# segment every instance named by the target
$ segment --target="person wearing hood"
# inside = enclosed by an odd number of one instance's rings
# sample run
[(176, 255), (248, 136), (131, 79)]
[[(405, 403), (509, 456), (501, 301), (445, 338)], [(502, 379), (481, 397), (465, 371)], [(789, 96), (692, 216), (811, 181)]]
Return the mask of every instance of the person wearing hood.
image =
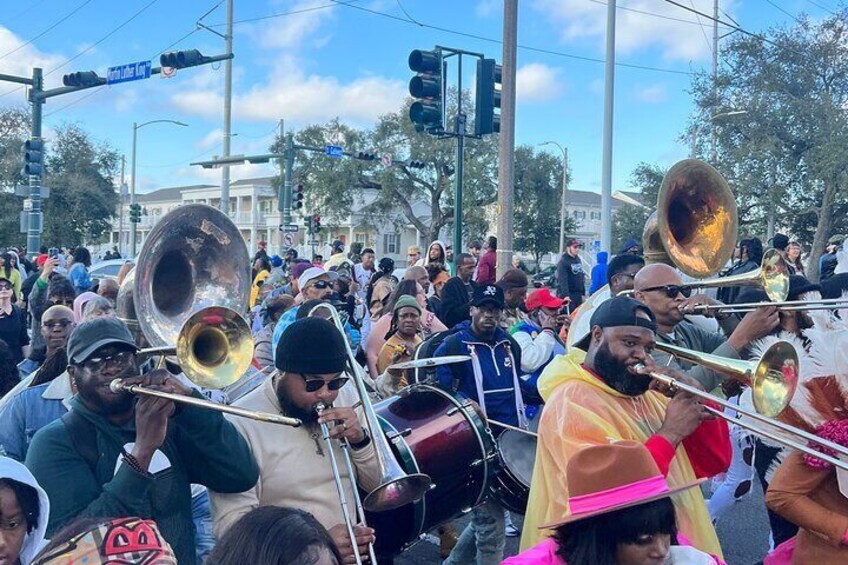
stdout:
[[(521, 365), (521, 347), (499, 325), (505, 302), (503, 289), (494, 285), (480, 285), (475, 288), (470, 310), (471, 320), (460, 323), (436, 350), (434, 357), (457, 355), (469, 355), (470, 361), (439, 366), (436, 371), (436, 384), (453, 395), (458, 394), (477, 403), (490, 424), (495, 421), (527, 429), (522, 388), (525, 384), (519, 377)], [(504, 509), (497, 501), (491, 499), (472, 510), (471, 520), (444, 565), (464, 565), (469, 563), (496, 564), (502, 560), (505, 541)]]
[[(583, 448), (622, 440), (632, 440), (644, 444), (671, 489), (687, 485), (699, 478), (710, 477), (727, 469), (732, 457), (727, 422), (711, 417), (698, 397), (681, 391), (671, 399), (651, 387), (653, 380), (646, 374), (648, 370), (664, 374), (695, 386), (694, 382), (678, 371), (655, 365), (650, 353), (656, 341), (657, 324), (655, 316), (647, 306), (629, 297), (614, 297), (601, 304), (591, 316), (591, 333), (566, 355), (555, 358), (547, 367), (540, 381), (540, 392), (546, 402), (539, 424), (538, 447), (521, 543), (522, 550), (535, 546), (544, 534), (539, 528), (566, 515), (574, 488), (565, 469)], [(698, 549), (720, 556), (721, 548), (701, 491), (693, 488), (675, 497), (674, 502), (680, 532)]]
[(426, 254), (414, 264), (418, 266), (426, 267), (432, 263), (440, 263), (444, 269), (447, 263), (445, 246), (444, 243), (439, 240), (434, 240), (429, 246)]
[(633, 238), (629, 238), (625, 243), (621, 249), (618, 255), (629, 254), (638, 255), (642, 255), (641, 246), (637, 240)]
[(47, 495), (30, 472), (23, 464), (6, 457), (0, 457), (0, 519), (3, 525), (0, 529), (0, 563), (11, 565), (30, 565), (36, 555), (45, 544), (45, 536), (50, 509), (50, 504)]
[(601, 251), (596, 254), (597, 264), (592, 268), (591, 275), (591, 285), (589, 291), (589, 295), (593, 294), (603, 286), (607, 284), (606, 279), (607, 279), (606, 275), (608, 259), (608, 253), (604, 251)]

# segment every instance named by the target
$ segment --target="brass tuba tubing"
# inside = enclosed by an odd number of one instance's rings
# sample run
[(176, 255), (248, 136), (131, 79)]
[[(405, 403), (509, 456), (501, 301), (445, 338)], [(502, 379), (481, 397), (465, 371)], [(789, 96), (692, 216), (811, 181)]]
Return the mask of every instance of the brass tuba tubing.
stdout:
[[(841, 469), (848, 471), (848, 463), (813, 449), (794, 440), (769, 431), (739, 419), (744, 416), (776, 428), (791, 435), (797, 436), (819, 445), (833, 450), (840, 454), (848, 456), (848, 449), (840, 445), (779, 421), (740, 407), (708, 393), (698, 388), (679, 381), (671, 377), (654, 372), (647, 373), (652, 378), (669, 386), (689, 393), (735, 411), (739, 416), (735, 417), (729, 416), (723, 412), (708, 406), (705, 407), (710, 413), (725, 420), (766, 438), (820, 459), (829, 463)], [(644, 369), (644, 365), (636, 365), (640, 369)]]
[(265, 422), (295, 427), (299, 427), (303, 423), (300, 419), (259, 411), (249, 410), (233, 406), (219, 404), (189, 396), (169, 393), (151, 389), (138, 385), (125, 385), (121, 379), (115, 379), (110, 384), (110, 390), (115, 393), (123, 391), (135, 394), (140, 394), (162, 398), (177, 402), (217, 411), (237, 416)]

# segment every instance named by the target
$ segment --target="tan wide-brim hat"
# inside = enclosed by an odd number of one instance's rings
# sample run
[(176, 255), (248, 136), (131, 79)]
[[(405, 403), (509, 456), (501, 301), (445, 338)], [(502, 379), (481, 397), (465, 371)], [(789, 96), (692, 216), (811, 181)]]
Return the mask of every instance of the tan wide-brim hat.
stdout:
[(707, 479), (699, 479), (678, 487), (670, 488), (648, 449), (642, 443), (627, 440), (604, 445), (590, 446), (580, 451), (568, 461), (566, 472), (568, 481), (570, 514), (557, 521), (540, 526), (539, 529), (553, 529), (572, 522), (666, 498), (684, 490), (698, 486)]

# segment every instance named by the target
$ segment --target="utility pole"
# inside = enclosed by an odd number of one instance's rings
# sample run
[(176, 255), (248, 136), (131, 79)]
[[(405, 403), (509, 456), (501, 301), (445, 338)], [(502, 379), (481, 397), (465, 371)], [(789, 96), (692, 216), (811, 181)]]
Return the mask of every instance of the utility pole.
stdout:
[[(29, 216), (27, 236), (27, 251), (33, 261), (40, 252), (42, 225), (42, 200), (41, 183), (43, 171), (39, 174), (28, 174), (29, 197), (32, 202), (32, 206)], [(44, 100), (40, 95), (43, 91), (43, 72), (41, 68), (33, 68), (32, 86), (29, 92), (29, 96), (32, 107), (31, 137), (38, 140), (42, 140), (42, 112)]]
[(601, 250), (609, 252), (611, 245), (611, 230), (612, 222), (611, 214), (612, 194), (611, 179), (613, 139), (615, 60), (615, 35), (616, 13), (616, 0), (608, 0), (607, 7), (607, 23), (605, 76), (604, 114), (602, 167), (601, 216)]
[[(138, 124), (134, 121), (133, 128), (131, 163), (131, 174), (130, 197), (130, 207), (133, 208), (136, 203), (136, 156), (137, 136)], [(135, 258), (137, 241), (137, 223), (131, 219), (130, 224), (129, 244), (130, 248), (130, 258)]]
[[(232, 76), (232, 57), (224, 62), (224, 80), (225, 84), (223, 128), (223, 158), (230, 157), (231, 129)], [(229, 165), (222, 165), (221, 196), (220, 210), (229, 217), (230, 171)], [(227, 0), (226, 54), (232, 55), (233, 51), (233, 0)]]
[(558, 259), (564, 254), (565, 229), (565, 221), (567, 213), (566, 206), (567, 202), (568, 180), (567, 176), (568, 164), (568, 148), (563, 148), (563, 164), (562, 189), (560, 215), (559, 249)]
[(510, 268), (513, 249), (514, 165), (516, 82), (518, 0), (504, 0), (503, 48), (503, 73), (501, 99), (501, 121), (499, 142), (498, 187), (498, 215), (497, 230), (498, 238), (497, 261), (497, 277), (499, 278)]
[(119, 191), (119, 221), (118, 244), (118, 250), (121, 257), (124, 257), (123, 237), (124, 221), (124, 198), (126, 185), (125, 184), (125, 155), (121, 155), (121, 171)]

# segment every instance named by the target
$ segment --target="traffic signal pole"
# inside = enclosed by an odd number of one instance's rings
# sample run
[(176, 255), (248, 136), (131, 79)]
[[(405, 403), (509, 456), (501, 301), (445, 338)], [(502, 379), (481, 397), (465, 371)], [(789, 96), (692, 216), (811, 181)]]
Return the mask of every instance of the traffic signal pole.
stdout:
[[(40, 253), (42, 225), (42, 213), (41, 180), (43, 173), (43, 167), (39, 174), (28, 174), (29, 196), (32, 206), (28, 214), (27, 237), (27, 253), (30, 259), (35, 260)], [(32, 107), (31, 132), (31, 139), (42, 140), (42, 113), (44, 101), (39, 95), (43, 90), (43, 72), (41, 68), (33, 68), (32, 85), (30, 92), (30, 100)]]

